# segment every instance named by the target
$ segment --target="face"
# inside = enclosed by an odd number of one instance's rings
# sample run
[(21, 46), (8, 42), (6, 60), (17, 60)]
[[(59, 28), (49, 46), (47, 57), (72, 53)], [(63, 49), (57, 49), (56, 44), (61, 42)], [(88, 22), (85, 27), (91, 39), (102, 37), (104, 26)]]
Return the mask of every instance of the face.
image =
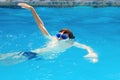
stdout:
[(57, 34), (56, 33), (56, 37), (59, 39), (57, 40), (65, 40), (69, 39), (69, 37), (67, 33), (68, 32), (62, 31)]

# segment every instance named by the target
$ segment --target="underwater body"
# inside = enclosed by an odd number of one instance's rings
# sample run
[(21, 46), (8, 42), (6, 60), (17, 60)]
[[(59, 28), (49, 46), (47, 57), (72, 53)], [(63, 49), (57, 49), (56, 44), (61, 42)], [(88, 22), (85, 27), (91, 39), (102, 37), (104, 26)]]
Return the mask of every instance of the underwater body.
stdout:
[[(119, 66), (120, 68), (119, 58), (120, 54), (119, 48), (120, 42), (120, 32), (119, 34), (120, 29), (119, 27), (120, 23), (120, 19), (119, 15), (120, 11), (119, 8), (115, 7), (99, 8), (84, 7), (62, 8), (44, 8), (36, 7), (36, 9), (38, 13), (42, 19), (45, 25), (49, 32), (53, 35), (57, 33), (59, 29), (66, 27), (71, 29), (75, 35), (76, 37), (75, 41), (91, 46), (95, 52), (99, 55), (99, 59), (98, 63), (92, 63), (82, 57), (88, 53), (85, 50), (73, 47), (67, 50), (59, 55), (55, 58), (50, 60), (41, 60), (37, 59), (33, 60), (29, 60), (24, 62), (12, 65), (9, 65), (9, 59), (7, 65), (0, 65), (0, 79), (3, 80), (11, 80), (9, 79), (16, 80), (22, 80), (20, 79), (29, 80), (29, 79), (36, 80), (67, 80), (65, 79), (72, 80), (90, 80), (88, 79), (95, 80), (119, 80), (120, 78), (120, 73)], [(4, 8), (0, 8), (0, 26), (0, 53), (3, 54), (22, 51), (28, 51), (41, 47), (45, 44), (47, 40), (42, 35), (40, 31), (39, 31), (31, 13), (27, 10), (22, 9)]]

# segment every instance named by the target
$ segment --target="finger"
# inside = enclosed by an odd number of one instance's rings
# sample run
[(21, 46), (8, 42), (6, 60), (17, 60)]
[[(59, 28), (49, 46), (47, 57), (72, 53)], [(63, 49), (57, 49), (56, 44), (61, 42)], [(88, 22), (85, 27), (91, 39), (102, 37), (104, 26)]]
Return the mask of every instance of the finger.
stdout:
[(22, 3), (19, 3), (16, 5), (21, 6)]

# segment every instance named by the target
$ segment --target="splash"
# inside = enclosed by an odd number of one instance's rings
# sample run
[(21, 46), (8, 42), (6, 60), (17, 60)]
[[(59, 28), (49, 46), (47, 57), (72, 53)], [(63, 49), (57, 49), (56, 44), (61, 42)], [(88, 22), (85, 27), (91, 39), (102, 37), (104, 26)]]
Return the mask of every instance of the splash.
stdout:
[(4, 54), (0, 54), (0, 64), (5, 65), (10, 65), (17, 64), (23, 62), (27, 60), (28, 59), (23, 56), (19, 55), (18, 56), (18, 52), (16, 53), (10, 53)]

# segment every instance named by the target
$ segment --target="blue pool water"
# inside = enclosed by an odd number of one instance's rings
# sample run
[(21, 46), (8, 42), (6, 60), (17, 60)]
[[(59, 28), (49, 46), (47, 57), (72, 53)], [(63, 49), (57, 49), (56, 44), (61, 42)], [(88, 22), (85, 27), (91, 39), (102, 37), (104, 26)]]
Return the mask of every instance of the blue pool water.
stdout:
[[(16, 64), (12, 65), (6, 65), (0, 64), (0, 80), (120, 80), (120, 26), (120, 8), (111, 7), (103, 8), (80, 7), (66, 8), (42, 8), (39, 7), (35, 8), (42, 19), (45, 25), (48, 30), (52, 35), (56, 34), (58, 30), (65, 27), (71, 29), (77, 38), (75, 40), (81, 43), (91, 46), (95, 52), (99, 55), (99, 62), (94, 64), (83, 58), (83, 56), (87, 54), (88, 53), (84, 50), (73, 47), (62, 53), (57, 58), (49, 60), (31, 60)], [(41, 47), (47, 41), (40, 32), (29, 10), (22, 9), (0, 8), (0, 54), (3, 54), (12, 52), (23, 51), (27, 51)], [(8, 64), (13, 62), (8, 62)]]

